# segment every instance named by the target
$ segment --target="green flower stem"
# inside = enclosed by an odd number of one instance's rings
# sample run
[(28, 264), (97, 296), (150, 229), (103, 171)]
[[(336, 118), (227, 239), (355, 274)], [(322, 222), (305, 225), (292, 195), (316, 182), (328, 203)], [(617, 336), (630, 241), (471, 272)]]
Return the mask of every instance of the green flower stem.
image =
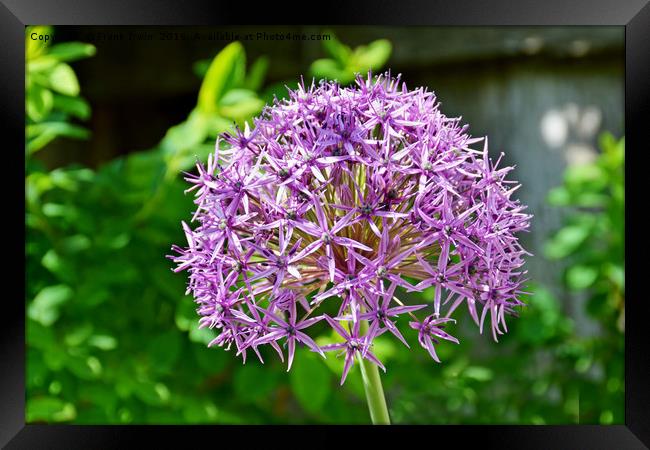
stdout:
[[(378, 425), (390, 425), (390, 419), (385, 398), (378, 367), (368, 360), (363, 358), (360, 354), (357, 354), (358, 361), (360, 366), (364, 387), (366, 397), (371, 418), (373, 424)], [(366, 334), (368, 327), (367, 321), (361, 321), (361, 333)]]

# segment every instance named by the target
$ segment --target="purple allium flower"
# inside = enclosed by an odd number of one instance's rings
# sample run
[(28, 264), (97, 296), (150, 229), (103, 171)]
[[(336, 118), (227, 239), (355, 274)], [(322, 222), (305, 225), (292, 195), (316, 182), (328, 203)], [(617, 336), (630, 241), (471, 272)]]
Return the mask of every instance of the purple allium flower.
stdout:
[(354, 362), (354, 357), (358, 355), (365, 359), (367, 359), (385, 371), (386, 370), (383, 365), (369, 349), (373, 336), (369, 333), (364, 336), (360, 336), (360, 321), (356, 321), (349, 332), (334, 320), (328, 316), (325, 316), (326, 320), (337, 333), (344, 338), (344, 342), (325, 345), (322, 349), (326, 351), (341, 350), (345, 353), (345, 361), (341, 381), (341, 385), (344, 383), (348, 373)]
[[(210, 345), (235, 346), (244, 359), (249, 348), (261, 359), (259, 346), (270, 345), (282, 356), (285, 347), (290, 369), (297, 342), (316, 352), (339, 349), (345, 351), (344, 381), (356, 354), (384, 368), (370, 349), (375, 338), (387, 331), (408, 346), (398, 327), (400, 316), (408, 313), (421, 345), (438, 361), (434, 346), (441, 340), (459, 342), (441, 329), (463, 302), (481, 331), (488, 315), (493, 338), (506, 331), (505, 316), (522, 304), (517, 298), (525, 276), (523, 256), (528, 254), (519, 243), (515, 233), (527, 230), (531, 216), (524, 213), (525, 206), (511, 197), (520, 185), (504, 178), (513, 167), (499, 167), (501, 156), (494, 164), (488, 155), (486, 137), (481, 150), (472, 147), (483, 139), (471, 138), (459, 119), (443, 116), (433, 93), (421, 88), (409, 91), (403, 83), (389, 75), (356, 79), (356, 86), (345, 88), (335, 83), (302, 84), (285, 99), (265, 108), (253, 127), (220, 136), (206, 166), (197, 163), (198, 174), (186, 174), (195, 194), (194, 230), (183, 222), (188, 247), (172, 246), (177, 271), (189, 271), (188, 293), (193, 293), (201, 324), (221, 331)], [(432, 286), (435, 290), (432, 312), (421, 320), (414, 314), (430, 305), (405, 305), (399, 298), (402, 292), (420, 292)], [(313, 330), (329, 326), (346, 341), (318, 347)], [(369, 324), (361, 337), (361, 322)]]
[(440, 325), (449, 322), (454, 321), (454, 319), (448, 318), (437, 318), (433, 316), (428, 316), (421, 322), (410, 322), (410, 326), (418, 331), (418, 339), (420, 343), (429, 353), (435, 361), (439, 362), (439, 359), (435, 351), (434, 344), (439, 343), (436, 338), (443, 339), (457, 343), (459, 342), (456, 338), (443, 331), (445, 325)]

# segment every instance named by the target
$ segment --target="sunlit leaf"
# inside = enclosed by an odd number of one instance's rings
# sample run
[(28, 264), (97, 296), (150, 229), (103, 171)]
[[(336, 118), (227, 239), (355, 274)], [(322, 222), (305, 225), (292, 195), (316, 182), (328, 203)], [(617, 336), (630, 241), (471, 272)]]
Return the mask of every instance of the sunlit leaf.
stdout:
[(563, 187), (558, 187), (551, 189), (547, 195), (547, 200), (550, 205), (557, 206), (564, 206), (570, 204), (571, 200), (571, 196), (569, 192)]
[(64, 122), (45, 122), (26, 126), (26, 134), (28, 135), (27, 150), (27, 154), (33, 154), (44, 147), (54, 139), (60, 136), (76, 139), (86, 139), (90, 136), (90, 132), (86, 129), (77, 125), (71, 124)]
[(469, 366), (463, 370), (463, 375), (468, 378), (474, 379), (474, 380), (483, 382), (491, 380), (493, 378), (493, 374), (491, 370), (487, 367), (475, 366)]
[(360, 48), (355, 54), (355, 65), (357, 70), (364, 72), (370, 69), (377, 69), (383, 66), (389, 59), (392, 49), (391, 42), (385, 39), (381, 39), (372, 42), (365, 47)]
[(567, 285), (570, 289), (577, 290), (585, 289), (589, 287), (597, 280), (599, 273), (598, 268), (592, 266), (582, 265), (575, 265), (568, 268), (566, 272), (566, 281)]
[(216, 113), (218, 103), (222, 97), (229, 89), (239, 86), (243, 82), (245, 71), (245, 55), (243, 47), (239, 42), (233, 42), (224, 48), (213, 60), (206, 74), (198, 95), (198, 109), (201, 113), (208, 114)]
[(250, 99), (243, 100), (232, 106), (224, 106), (220, 108), (220, 112), (226, 117), (229, 117), (241, 120), (255, 115), (261, 111), (264, 106), (264, 102), (257, 98), (248, 98)]
[(26, 103), (26, 111), (29, 117), (34, 121), (41, 121), (50, 113), (53, 103), (53, 96), (51, 91), (39, 85), (33, 84), (29, 90)]
[(74, 355), (72, 356), (68, 356), (65, 360), (65, 367), (69, 370), (76, 376), (84, 380), (92, 380), (97, 378), (103, 373), (103, 367), (99, 359), (94, 356)]
[(70, 66), (64, 63), (57, 64), (49, 74), (49, 82), (51, 89), (60, 93), (70, 96), (75, 96), (79, 94), (80, 88), (75, 72)]
[(570, 225), (563, 228), (546, 243), (545, 249), (545, 253), (548, 258), (555, 259), (561, 259), (571, 254), (588, 238), (591, 231), (591, 227), (583, 224), (578, 224), (574, 225)]
[(96, 47), (93, 45), (88, 43), (74, 42), (66, 42), (53, 45), (48, 49), (48, 55), (54, 57), (60, 61), (69, 62), (93, 56), (96, 52)]
[(27, 71), (29, 75), (41, 72), (46, 72), (52, 69), (59, 64), (60, 61), (56, 57), (46, 54), (30, 60), (27, 63)]
[(310, 69), (311, 74), (318, 79), (325, 79), (336, 80), (344, 84), (354, 76), (342, 68), (340, 66), (337, 62), (331, 59), (318, 59), (311, 64)]
[(223, 106), (235, 106), (240, 102), (256, 98), (255, 92), (249, 89), (231, 89), (220, 99), (219, 103), (220, 107)]
[(323, 34), (326, 34), (330, 36), (330, 39), (326, 39), (322, 41), (322, 45), (325, 50), (335, 61), (340, 67), (344, 67), (347, 63), (352, 53), (349, 47), (339, 41), (333, 33), (329, 30), (325, 30)]
[(117, 340), (113, 336), (107, 335), (92, 335), (88, 340), (88, 344), (92, 346), (96, 347), (102, 350), (106, 351), (115, 349), (117, 346)]
[(91, 335), (93, 331), (93, 327), (91, 323), (87, 322), (83, 324), (75, 327), (68, 333), (65, 336), (64, 343), (69, 347), (76, 347), (82, 345)]
[(74, 420), (78, 414), (73, 404), (64, 401), (58, 398), (50, 397), (37, 397), (35, 398), (28, 398), (26, 406), (26, 416), (25, 418), (27, 423), (42, 422), (65, 422)]
[(83, 120), (85, 120), (89, 118), (91, 114), (91, 108), (87, 101), (79, 97), (72, 97), (55, 94), (53, 101), (53, 107), (58, 110), (65, 112), (65, 113)]
[(203, 328), (199, 329), (197, 324), (197, 326), (191, 326), (189, 333), (189, 337), (192, 342), (200, 343), (206, 345), (210, 343), (214, 339), (217, 337), (217, 332), (213, 329), (207, 328)]
[(136, 389), (134, 391), (135, 396), (147, 404), (153, 406), (158, 406), (166, 403), (170, 400), (171, 394), (168, 388), (165, 384), (158, 382), (159, 383), (149, 382), (139, 382)]
[(202, 143), (206, 139), (208, 132), (209, 118), (196, 109), (190, 115), (186, 121), (174, 126), (169, 129), (161, 142), (162, 148), (167, 152), (173, 154), (184, 151)]
[(28, 315), (31, 319), (36, 321), (45, 326), (50, 326), (60, 317), (59, 308), (72, 297), (73, 291), (69, 286), (64, 285), (47, 286), (39, 292), (31, 303), (28, 308)]
[(245, 83), (245, 87), (253, 91), (257, 91), (261, 88), (268, 69), (269, 64), (269, 60), (266, 56), (262, 56), (257, 59), (250, 67), (247, 74)]

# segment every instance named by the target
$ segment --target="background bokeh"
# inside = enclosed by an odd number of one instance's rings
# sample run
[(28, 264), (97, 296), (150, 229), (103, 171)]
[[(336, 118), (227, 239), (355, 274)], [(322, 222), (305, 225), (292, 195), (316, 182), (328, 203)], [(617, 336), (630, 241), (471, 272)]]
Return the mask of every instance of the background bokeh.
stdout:
[[(505, 163), (518, 165), (512, 176), (523, 184), (517, 195), (534, 215), (531, 232), (520, 237), (534, 256), (528, 258), (530, 294), (519, 318), (508, 318), (509, 333), (496, 344), (460, 314), (454, 332), (462, 343), (439, 345), (440, 365), (415, 344), (410, 351), (386, 336), (379, 337), (376, 352), (389, 369), (382, 379), (394, 423), (497, 423), (504, 424), (623, 423), (624, 254), (623, 27), (518, 28), (244, 27), (234, 28), (28, 27), (26, 35), (26, 350), (27, 422), (101, 423), (369, 423), (359, 370), (354, 367), (344, 387), (338, 386), (342, 362), (330, 355), (326, 362), (299, 348), (291, 373), (269, 353), (264, 366), (252, 358), (245, 365), (231, 352), (205, 346), (215, 336), (211, 330), (198, 330), (192, 298), (184, 295), (186, 276), (170, 272), (169, 245), (184, 241), (179, 221), (189, 219), (192, 203), (180, 174), (208, 155), (217, 134), (256, 115), (274, 95), (281, 96), (301, 78), (334, 78), (348, 84), (356, 71), (392, 69), (411, 87), (423, 85), (436, 93), (447, 116), (462, 116), (474, 136), (489, 136), (491, 156), (505, 151)], [(55, 37), (48, 43), (31, 39), (32, 33)], [(406, 339), (416, 343), (414, 331), (402, 326)]]

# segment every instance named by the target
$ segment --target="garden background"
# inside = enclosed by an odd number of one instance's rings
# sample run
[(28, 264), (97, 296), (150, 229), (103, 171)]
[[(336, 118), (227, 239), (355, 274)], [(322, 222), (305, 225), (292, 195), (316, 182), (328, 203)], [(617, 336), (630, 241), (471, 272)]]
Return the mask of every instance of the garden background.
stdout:
[[(424, 85), (436, 93), (446, 116), (462, 116), (474, 136), (488, 135), (491, 155), (506, 154), (504, 163), (518, 165), (512, 177), (524, 184), (517, 194), (534, 215), (531, 232), (520, 237), (531, 253), (527, 265), (531, 281), (520, 318), (507, 320), (510, 332), (495, 344), (488, 333), (481, 336), (468, 318), (459, 320), (455, 332), (462, 344), (439, 345), (440, 365), (415, 345), (410, 351), (381, 336), (375, 352), (388, 365), (383, 384), (394, 424), (502, 423), (506, 424), (624, 423), (624, 258), (623, 27), (384, 28), (380, 27), (272, 27), (204, 28), (62, 27), (28, 27), (26, 34), (26, 352), (27, 421), (74, 423), (369, 423), (359, 371), (354, 367), (344, 387), (338, 387), (341, 363), (331, 354), (325, 362), (300, 348), (291, 372), (269, 354), (265, 366), (250, 358), (245, 365), (231, 352), (205, 346), (214, 336), (211, 330), (198, 330), (192, 299), (184, 295), (186, 275), (171, 273), (170, 244), (184, 241), (180, 220), (188, 220), (193, 204), (179, 171), (189, 169), (213, 149), (215, 135), (258, 114), (263, 105), (296, 84), (301, 75), (350, 83), (355, 72), (391, 70), (412, 87)], [(260, 32), (276, 39), (209, 40), (208, 36)], [(33, 32), (55, 36), (48, 45), (30, 37)], [(407, 340), (415, 341), (414, 331), (403, 327)], [(291, 39), (302, 33), (322, 39)]]

